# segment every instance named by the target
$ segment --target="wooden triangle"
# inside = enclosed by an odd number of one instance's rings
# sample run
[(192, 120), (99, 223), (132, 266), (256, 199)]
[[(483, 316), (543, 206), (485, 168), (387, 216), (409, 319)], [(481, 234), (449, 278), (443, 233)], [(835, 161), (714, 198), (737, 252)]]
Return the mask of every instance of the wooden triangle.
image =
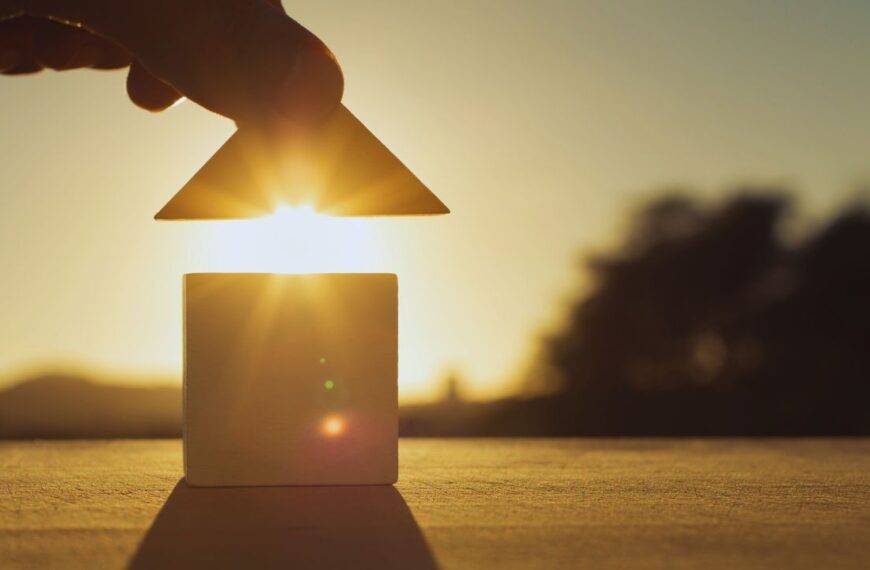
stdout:
[(280, 134), (247, 126), (240, 127), (212, 157), (154, 217), (159, 220), (240, 219), (268, 215), (280, 206), (308, 205), (323, 214), (339, 216), (420, 215), (449, 213), (449, 209), (344, 106), (340, 106), (323, 127), (297, 135)]

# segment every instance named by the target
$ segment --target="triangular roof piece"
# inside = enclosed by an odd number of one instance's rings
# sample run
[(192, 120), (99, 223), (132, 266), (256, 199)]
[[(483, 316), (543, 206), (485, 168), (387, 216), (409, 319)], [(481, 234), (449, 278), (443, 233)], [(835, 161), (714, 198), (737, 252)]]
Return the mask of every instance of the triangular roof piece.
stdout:
[(323, 214), (341, 216), (419, 215), (449, 213), (449, 209), (343, 105), (317, 130), (280, 135), (243, 124), (211, 158), (154, 217), (159, 220), (240, 219), (267, 215), (282, 205), (308, 205)]

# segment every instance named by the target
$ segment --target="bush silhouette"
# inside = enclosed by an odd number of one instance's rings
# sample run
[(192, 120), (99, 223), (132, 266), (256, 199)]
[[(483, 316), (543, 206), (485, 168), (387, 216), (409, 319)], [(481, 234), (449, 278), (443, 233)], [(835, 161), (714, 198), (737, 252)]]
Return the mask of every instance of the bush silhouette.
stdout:
[(793, 206), (786, 192), (749, 188), (711, 210), (677, 194), (656, 200), (639, 212), (621, 249), (588, 262), (593, 289), (572, 304), (565, 327), (547, 341), (543, 357), (563, 378), (562, 392), (551, 400), (554, 433), (679, 435), (690, 434), (798, 435), (805, 434), (870, 434), (870, 416), (864, 408), (870, 394), (870, 216), (864, 207), (852, 206), (802, 243), (791, 244), (782, 238), (782, 225)]

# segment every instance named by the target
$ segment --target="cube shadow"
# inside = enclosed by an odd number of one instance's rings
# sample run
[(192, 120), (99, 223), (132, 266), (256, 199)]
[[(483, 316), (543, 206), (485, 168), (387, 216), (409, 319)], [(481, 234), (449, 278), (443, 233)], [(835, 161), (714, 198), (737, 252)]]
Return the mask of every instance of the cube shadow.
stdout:
[(129, 565), (132, 569), (169, 568), (403, 568), (433, 569), (437, 566), (426, 540), (400, 493), (393, 486), (338, 487), (194, 488), (180, 481), (173, 490), (141, 543)]

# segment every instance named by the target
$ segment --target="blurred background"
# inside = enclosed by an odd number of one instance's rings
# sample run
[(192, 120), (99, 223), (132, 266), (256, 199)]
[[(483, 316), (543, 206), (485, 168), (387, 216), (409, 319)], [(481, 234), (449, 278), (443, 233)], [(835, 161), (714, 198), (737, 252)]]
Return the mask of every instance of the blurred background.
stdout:
[(442, 218), (327, 220), (303, 227), (252, 222), (156, 223), (150, 218), (234, 130), (232, 123), (187, 103), (153, 116), (126, 101), (123, 73), (50, 73), (3, 80), (0, 90), (0, 265), (0, 437), (148, 437), (180, 434), (181, 275), (196, 271), (388, 271), (400, 275), (400, 426), (404, 435), (748, 435), (869, 434), (870, 416), (863, 409), (870, 391), (870, 162), (869, 4), (862, 2), (600, 2), (582, 1), (346, 2), (288, 4), (290, 14), (321, 36), (340, 59), (347, 81), (345, 102), (454, 212)]

